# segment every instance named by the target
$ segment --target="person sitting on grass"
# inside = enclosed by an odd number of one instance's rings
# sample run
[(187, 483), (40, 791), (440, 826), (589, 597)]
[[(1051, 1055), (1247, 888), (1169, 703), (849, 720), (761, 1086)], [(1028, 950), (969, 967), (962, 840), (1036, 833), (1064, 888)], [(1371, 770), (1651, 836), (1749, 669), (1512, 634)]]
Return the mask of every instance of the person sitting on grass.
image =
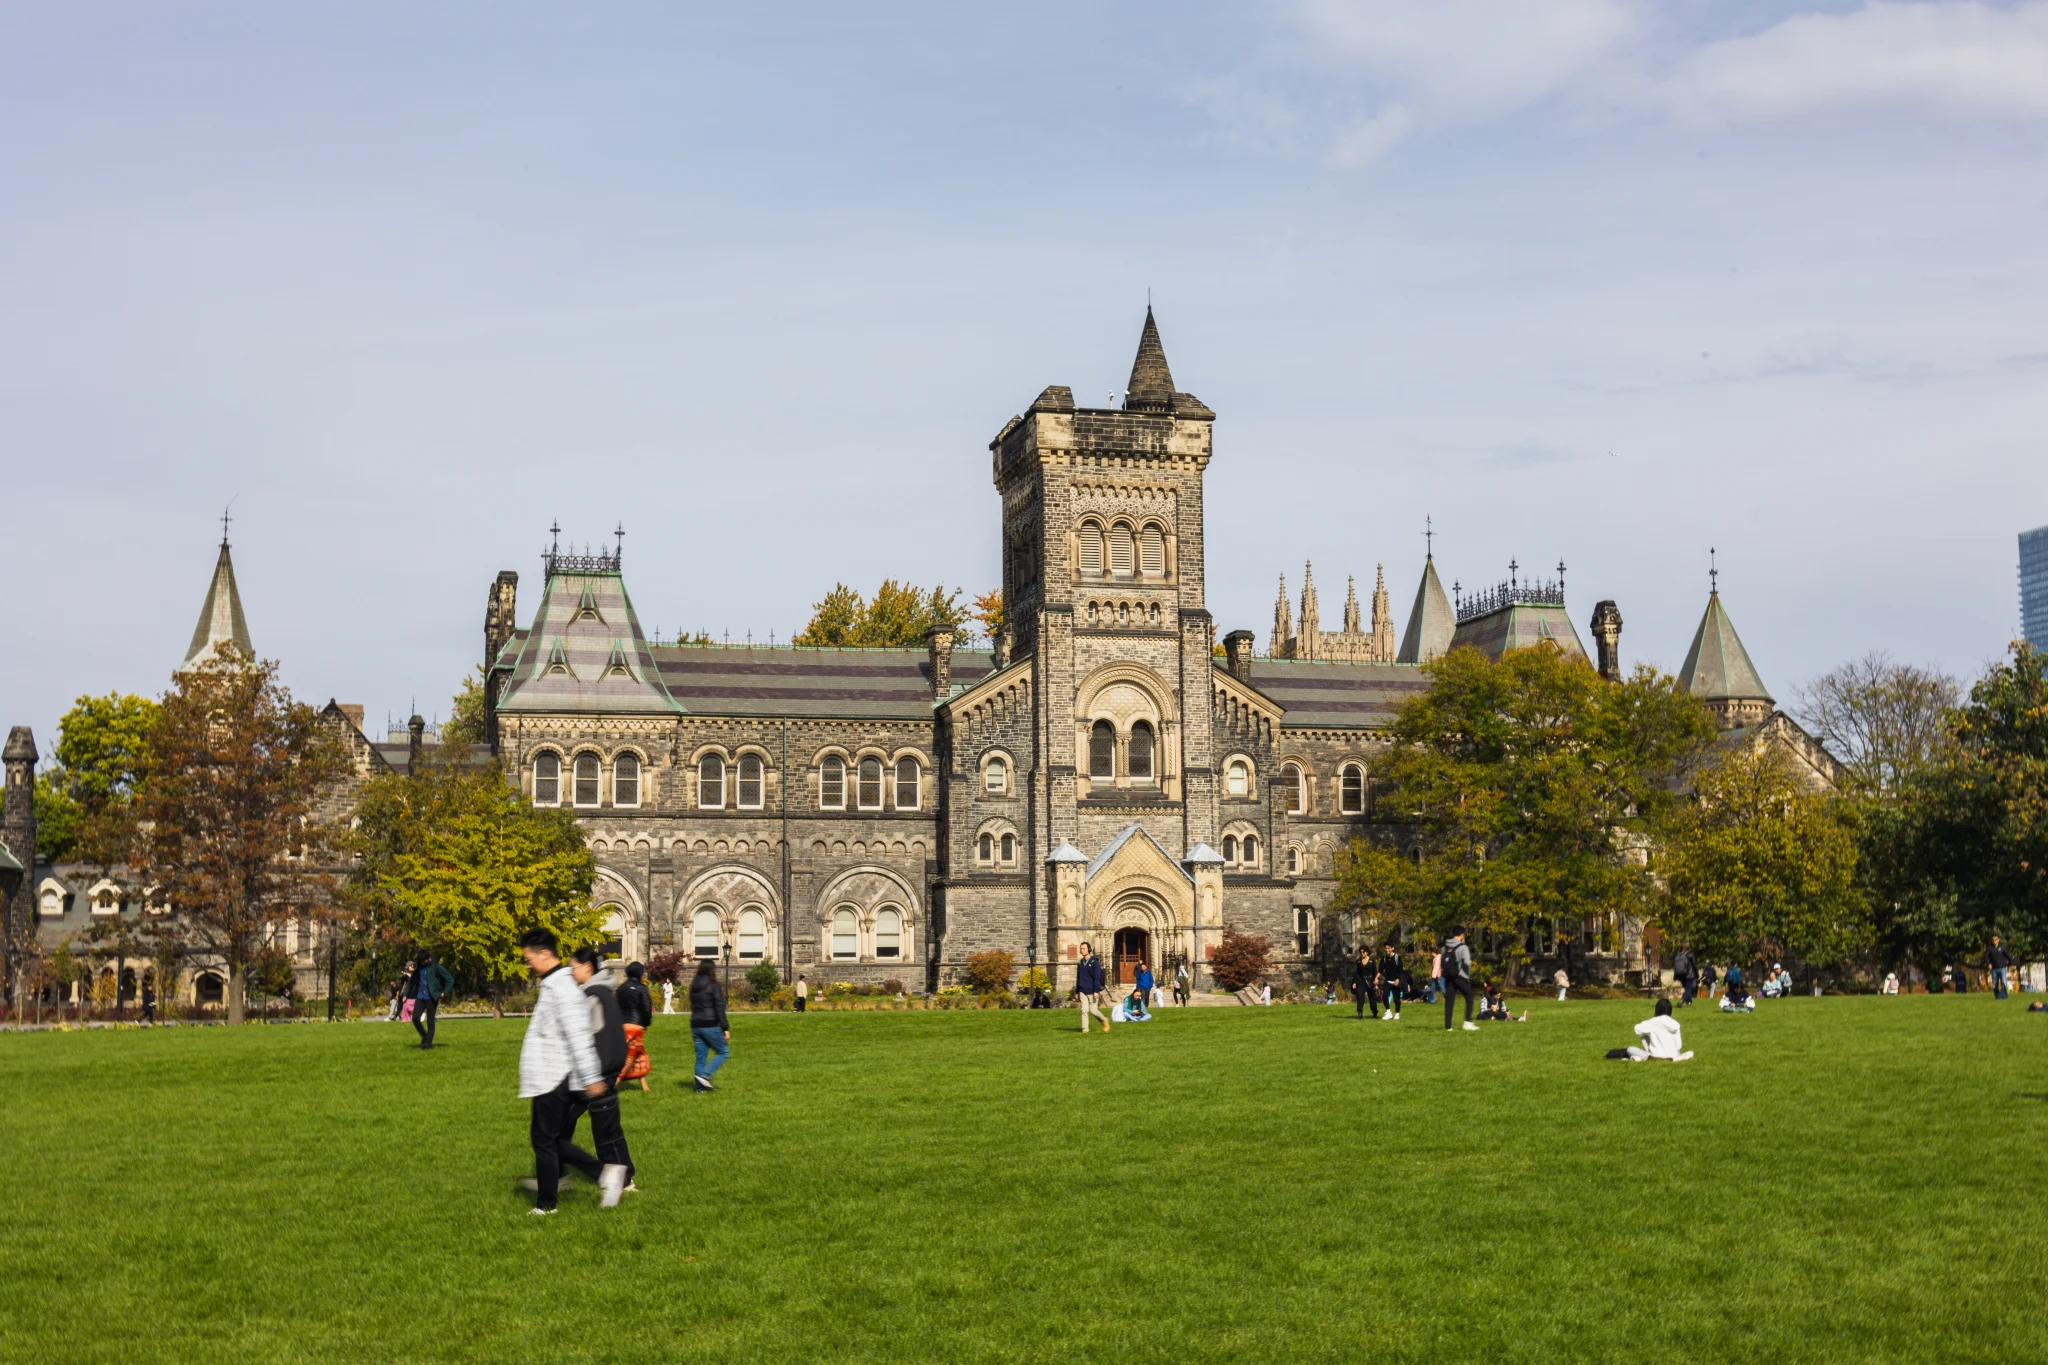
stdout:
[(1512, 1017), (1506, 1006), (1500, 985), (1496, 982), (1485, 985), (1478, 1017), (1483, 1021), (1510, 1021)]
[(1147, 1009), (1143, 990), (1134, 989), (1122, 1005), (1123, 1018), (1130, 1022), (1149, 1022), (1152, 1017)]
[(1634, 1029), (1642, 1045), (1609, 1051), (1608, 1058), (1636, 1061), (1657, 1060), (1683, 1061), (1692, 1059), (1693, 1053), (1682, 1049), (1681, 1028), (1674, 1016), (1669, 998), (1660, 998), (1656, 1003), (1653, 1017), (1636, 1025)]
[(2037, 1001), (2028, 1004), (2026, 1012), (2048, 1012), (2048, 1002)]
[(1736, 971), (1732, 968), (1721, 1002), (1722, 1012), (1734, 1012), (1753, 1013), (1755, 1009), (1755, 1000), (1749, 993)]

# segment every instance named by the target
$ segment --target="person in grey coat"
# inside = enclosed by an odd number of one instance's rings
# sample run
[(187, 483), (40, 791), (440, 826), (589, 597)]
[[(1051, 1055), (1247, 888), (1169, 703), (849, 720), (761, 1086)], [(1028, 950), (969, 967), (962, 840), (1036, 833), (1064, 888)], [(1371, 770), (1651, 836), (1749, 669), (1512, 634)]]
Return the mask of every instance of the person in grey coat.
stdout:
[(1463, 933), (1455, 933), (1445, 944), (1442, 955), (1443, 990), (1446, 1032), (1452, 1030), (1454, 1006), (1458, 996), (1462, 994), (1465, 1008), (1464, 1029), (1477, 1032), (1477, 1024), (1473, 1020), (1474, 996), (1471, 974), (1472, 955)]

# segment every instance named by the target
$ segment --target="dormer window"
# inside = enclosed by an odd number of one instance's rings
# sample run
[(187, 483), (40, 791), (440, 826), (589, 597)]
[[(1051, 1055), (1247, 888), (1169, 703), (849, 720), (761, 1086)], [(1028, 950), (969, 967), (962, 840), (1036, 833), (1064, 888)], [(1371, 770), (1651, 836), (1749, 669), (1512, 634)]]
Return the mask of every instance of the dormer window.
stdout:
[(558, 639), (553, 643), (545, 671), (547, 675), (574, 676), (568, 663), (562, 642)]
[(577, 621), (602, 621), (594, 591), (588, 583), (583, 586), (579, 599), (576, 617)]
[(615, 677), (631, 679), (633, 675), (622, 641), (614, 641), (604, 676), (608, 678)]

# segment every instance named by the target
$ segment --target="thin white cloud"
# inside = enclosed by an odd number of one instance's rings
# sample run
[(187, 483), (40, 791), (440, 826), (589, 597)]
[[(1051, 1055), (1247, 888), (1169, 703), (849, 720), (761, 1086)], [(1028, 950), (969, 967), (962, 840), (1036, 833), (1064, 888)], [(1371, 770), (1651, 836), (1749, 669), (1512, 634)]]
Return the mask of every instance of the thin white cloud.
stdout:
[(1875, 3), (1848, 13), (1797, 15), (1755, 35), (1713, 43), (1695, 52), (1661, 85), (1660, 99), (1675, 116), (1692, 123), (1767, 121), (1812, 114), (1887, 108), (1964, 117), (2048, 117), (2048, 3), (2034, 2), (2005, 7), (1978, 3)]

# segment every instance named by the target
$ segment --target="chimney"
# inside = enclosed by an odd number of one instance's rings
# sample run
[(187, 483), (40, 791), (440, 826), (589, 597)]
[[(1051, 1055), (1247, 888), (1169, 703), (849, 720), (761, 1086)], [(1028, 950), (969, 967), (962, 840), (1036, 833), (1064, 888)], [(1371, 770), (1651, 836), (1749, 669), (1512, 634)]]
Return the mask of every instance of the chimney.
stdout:
[(425, 721), (416, 713), (410, 717), (408, 724), (408, 776), (416, 776), (421, 772), (423, 757)]
[(1238, 681), (1251, 685), (1251, 664), (1254, 633), (1248, 630), (1236, 630), (1225, 635), (1223, 642), (1229, 671)]
[(943, 702), (951, 693), (951, 660), (957, 629), (951, 624), (941, 623), (930, 628), (927, 635), (931, 674), (932, 694), (935, 702)]
[(336, 708), (358, 731), (362, 730), (365, 718), (365, 706), (359, 703), (348, 704), (336, 703)]
[[(0, 931), (10, 952), (28, 935), (36, 932), (34, 875), (37, 830), (34, 800), (35, 769), (39, 755), (30, 726), (15, 726), (10, 730), (4, 749), (4, 794), (0, 794), (0, 839), (23, 869), (18, 875), (10, 871), (0, 883)], [(15, 1004), (19, 1007), (22, 982), (17, 975)]]
[(1615, 602), (1611, 599), (1601, 601), (1597, 604), (1590, 622), (1590, 628), (1596, 640), (1598, 659), (1598, 672), (1604, 680), (1617, 683), (1621, 681), (1621, 669), (1618, 646), (1623, 622)]

